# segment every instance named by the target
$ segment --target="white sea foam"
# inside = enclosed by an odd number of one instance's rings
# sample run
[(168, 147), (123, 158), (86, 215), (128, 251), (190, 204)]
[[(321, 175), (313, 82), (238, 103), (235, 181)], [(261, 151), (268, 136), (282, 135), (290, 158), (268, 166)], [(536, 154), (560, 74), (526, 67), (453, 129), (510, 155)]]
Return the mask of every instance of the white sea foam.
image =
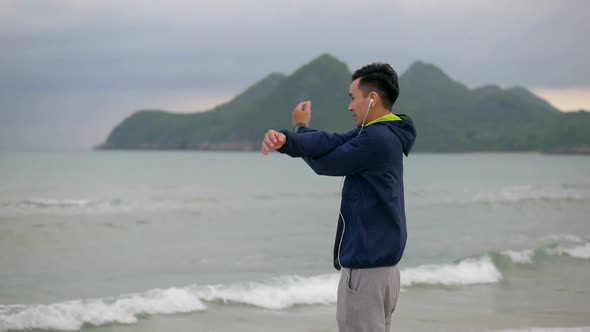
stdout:
[(499, 282), (502, 278), (501, 274), (488, 256), (472, 259), (466, 259), (454, 264), (432, 265), (423, 265), (416, 267), (402, 270), (401, 280), (402, 286), (407, 287), (418, 284), (433, 285), (458, 286), (493, 283)]
[(87, 206), (97, 202), (86, 199), (26, 199), (21, 201), (21, 205), (40, 207), (44, 208), (47, 207), (78, 207)]
[(228, 285), (217, 285), (200, 287), (196, 290), (200, 298), (206, 301), (218, 301), (226, 303), (237, 303), (250, 305), (270, 309), (283, 309), (300, 304), (330, 304), (336, 302), (337, 288), (339, 280), (339, 274), (328, 274), (309, 277), (305, 277), (295, 276), (276, 278), (267, 283), (260, 283), (254, 282), (242, 284)]
[(471, 189), (466, 189), (462, 191), (424, 190), (408, 192), (408, 202), (419, 206), (426, 205), (462, 205), (483, 204), (487, 205), (510, 204), (529, 202), (533, 203), (537, 202), (558, 201), (586, 201), (590, 200), (590, 186), (546, 186), (519, 185), (515, 186), (508, 186), (501, 188), (493, 188), (483, 191), (475, 191)]
[(542, 240), (544, 240), (554, 242), (568, 241), (571, 242), (582, 242), (582, 240), (579, 236), (571, 234), (552, 234), (542, 238)]
[(533, 264), (533, 260), (534, 250), (530, 249), (526, 249), (526, 250), (519, 251), (515, 251), (509, 250), (500, 252), (500, 255), (501, 254), (508, 257), (512, 260), (513, 263), (520, 264)]
[[(28, 214), (42, 213), (63, 214), (67, 215), (121, 212), (136, 210), (140, 207), (137, 203), (122, 200), (118, 198), (105, 199), (97, 198), (73, 198), (69, 199), (53, 198), (29, 198), (25, 199), (13, 200), (0, 202), (0, 205), (5, 213)], [(145, 204), (145, 209), (149, 208), (153, 205)]]
[(218, 203), (218, 198), (211, 196), (204, 197), (174, 198), (153, 198), (131, 197), (123, 199), (121, 198), (73, 198), (69, 199), (53, 198), (30, 198), (6, 201), (0, 201), (0, 207), (8, 209), (7, 211), (18, 213), (30, 213), (47, 212), (59, 214), (75, 214), (124, 212), (141, 211), (158, 211), (191, 208), (198, 206), (208, 206)]
[(550, 200), (581, 200), (590, 198), (590, 192), (587, 188), (565, 187), (537, 187), (529, 185), (521, 185), (519, 186), (510, 186), (502, 189), (496, 192), (491, 192), (479, 193), (473, 196), (472, 202), (491, 203), (516, 203), (525, 201)]
[[(68, 331), (79, 330), (85, 324), (98, 326), (111, 323), (130, 324), (136, 323), (139, 316), (143, 315), (183, 313), (206, 310), (205, 302), (217, 302), (229, 304), (242, 304), (274, 310), (281, 310), (297, 305), (335, 304), (340, 276), (339, 272), (308, 277), (296, 276), (279, 277), (262, 282), (248, 282), (223, 285), (194, 285), (182, 288), (157, 289), (137, 294), (123, 295), (116, 298), (109, 298), (69, 301), (50, 304), (20, 305), (0, 305), (0, 331), (12, 330), (45, 329)], [(499, 282), (502, 277), (488, 256), (477, 259), (466, 259), (455, 264), (425, 265), (401, 270), (401, 281), (403, 288), (418, 284), (456, 286)]]
[(554, 248), (547, 249), (548, 254), (566, 255), (577, 258), (590, 259), (590, 242), (581, 245), (568, 247), (564, 246), (558, 246)]
[[(203, 286), (194, 288), (200, 299), (206, 301), (215, 301), (227, 303), (245, 304), (270, 309), (283, 309), (302, 304), (330, 304), (336, 302), (337, 289), (340, 276), (336, 274), (327, 274), (309, 277), (295, 276), (276, 278), (268, 282), (262, 283), (254, 282), (242, 284)], [(400, 272), (401, 276), (401, 283), (403, 287), (410, 287), (414, 285), (430, 285), (461, 286), (477, 284), (495, 283), (501, 280), (502, 276), (488, 256), (476, 259), (467, 259), (454, 264), (444, 264), (438, 265), (432, 264), (404, 269)]]
[(538, 327), (519, 329), (511, 329), (492, 331), (495, 332), (590, 332), (590, 326), (585, 326), (587, 327), (560, 327), (542, 328)]
[(164, 290), (156, 289), (144, 293), (127, 295), (114, 299), (77, 300), (44, 305), (10, 305), (6, 306), (0, 305), (0, 331), (12, 330), (45, 329), (65, 331), (71, 331), (80, 330), (84, 324), (101, 325), (112, 323), (132, 324), (137, 322), (138, 315), (185, 313), (204, 310), (207, 308), (194, 293), (182, 288), (170, 288)]

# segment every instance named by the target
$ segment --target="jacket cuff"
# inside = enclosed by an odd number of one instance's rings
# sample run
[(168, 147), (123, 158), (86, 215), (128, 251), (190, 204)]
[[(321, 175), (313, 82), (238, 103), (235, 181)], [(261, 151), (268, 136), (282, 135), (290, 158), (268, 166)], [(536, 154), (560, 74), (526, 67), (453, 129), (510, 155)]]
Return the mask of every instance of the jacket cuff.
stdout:
[(275, 151), (282, 153), (283, 154), (289, 154), (290, 150), (292, 150), (292, 140), (290, 139), (290, 135), (294, 134), (290, 131), (286, 130), (280, 130), (279, 132), (285, 135), (286, 139), (286, 141), (284, 145), (280, 148)]

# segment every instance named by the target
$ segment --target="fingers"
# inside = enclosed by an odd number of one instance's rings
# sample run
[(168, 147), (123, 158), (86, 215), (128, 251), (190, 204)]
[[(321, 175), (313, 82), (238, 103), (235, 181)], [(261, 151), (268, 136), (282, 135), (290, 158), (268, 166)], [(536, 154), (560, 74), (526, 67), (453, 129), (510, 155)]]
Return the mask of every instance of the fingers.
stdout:
[(312, 105), (310, 100), (306, 101), (304, 101), (299, 103), (294, 110), (294, 112), (303, 111), (301, 112), (311, 111), (311, 105)]
[(294, 110), (294, 112), (301, 111), (302, 111), (304, 106), (305, 102), (300, 102), (296, 107)]
[(266, 155), (271, 151), (276, 150), (281, 147), (285, 143), (286, 139), (285, 135), (279, 132), (273, 130), (269, 130), (265, 135), (261, 145), (261, 152)]
[(279, 142), (280, 142), (280, 137), (285, 135), (279, 132), (274, 131), (273, 134), (273, 143), (275, 143), (275, 144)]
[(265, 139), (262, 144), (262, 146), (265, 150), (269, 151), (272, 147), (272, 143), (268, 142), (269, 141)]
[(283, 134), (274, 130), (269, 130), (266, 135), (266, 139), (267, 139), (271, 146), (277, 143), (278, 141), (278, 137)]
[(272, 145), (272, 144), (269, 139), (269, 132), (266, 133), (263, 140), (262, 141), (261, 148), (261, 152), (266, 155), (267, 155), (270, 150), (270, 148)]
[(271, 147), (276, 143), (276, 139), (273, 134), (267, 134), (265, 137), (264, 142), (270, 147)]
[(302, 111), (307, 112), (305, 111), (310, 111), (311, 109), (311, 101), (304, 101), (302, 107)]
[(266, 155), (269, 153), (270, 149), (270, 148), (264, 140), (262, 143), (261, 150), (261, 152)]
[(297, 107), (296, 106), (295, 111), (299, 111), (306, 112), (311, 110), (311, 101), (307, 100), (309, 101), (304, 101), (299, 103)]

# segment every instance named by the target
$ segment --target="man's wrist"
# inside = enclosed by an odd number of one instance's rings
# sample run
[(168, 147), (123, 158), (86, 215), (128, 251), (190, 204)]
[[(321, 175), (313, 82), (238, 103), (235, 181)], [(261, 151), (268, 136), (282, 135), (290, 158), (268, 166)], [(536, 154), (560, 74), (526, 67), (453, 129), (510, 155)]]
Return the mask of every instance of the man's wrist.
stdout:
[(293, 127), (293, 132), (297, 133), (298, 132), (308, 127), (306, 123), (303, 123), (302, 122), (295, 124)]

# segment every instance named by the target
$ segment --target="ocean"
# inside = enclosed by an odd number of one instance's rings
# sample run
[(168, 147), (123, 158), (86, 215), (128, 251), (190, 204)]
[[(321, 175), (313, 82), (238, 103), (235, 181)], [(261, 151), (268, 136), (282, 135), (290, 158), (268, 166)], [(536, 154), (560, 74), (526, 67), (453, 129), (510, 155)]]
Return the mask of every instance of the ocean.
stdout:
[[(200, 152), (70, 151), (66, 152), (0, 152), (0, 331), (270, 331), (336, 331), (335, 307), (338, 272), (332, 268), (332, 250), (338, 213), (340, 178), (317, 176), (303, 161), (278, 154)], [(590, 332), (590, 156), (492, 153), (448, 154), (414, 153), (404, 160), (408, 244), (400, 265), (402, 290), (393, 321), (393, 331), (449, 331)]]

